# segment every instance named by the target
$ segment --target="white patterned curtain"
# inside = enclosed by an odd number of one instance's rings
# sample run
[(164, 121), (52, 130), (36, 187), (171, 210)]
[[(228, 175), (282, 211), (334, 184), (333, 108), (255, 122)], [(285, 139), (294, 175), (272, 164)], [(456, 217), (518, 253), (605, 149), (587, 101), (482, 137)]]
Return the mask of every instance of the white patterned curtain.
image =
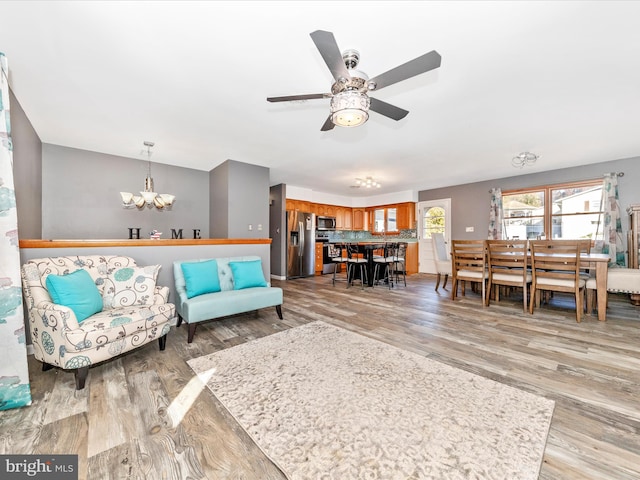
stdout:
[(602, 253), (608, 254), (610, 258), (609, 267), (622, 267), (626, 266), (624, 249), (622, 238), (622, 228), (617, 181), (618, 173), (609, 173), (604, 175), (602, 195), (602, 200), (603, 218), (600, 223), (603, 231)]
[(0, 276), (2, 283), (0, 290), (0, 351), (3, 357), (0, 368), (0, 410), (24, 406), (31, 404), (31, 397), (28, 373), (24, 318), (23, 314), (19, 248), (18, 244), (17, 217), (13, 173), (13, 164), (10, 119), (8, 75), (7, 58), (0, 51), (0, 236)]
[(491, 196), (489, 218), (488, 239), (500, 240), (502, 239), (503, 211), (501, 188), (494, 188), (490, 190)]

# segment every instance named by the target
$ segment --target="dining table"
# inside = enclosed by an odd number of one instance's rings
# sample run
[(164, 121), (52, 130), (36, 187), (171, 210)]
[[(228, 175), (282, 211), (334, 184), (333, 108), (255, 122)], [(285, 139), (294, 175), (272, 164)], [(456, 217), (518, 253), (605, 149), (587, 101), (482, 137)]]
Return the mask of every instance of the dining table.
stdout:
[[(609, 262), (611, 261), (609, 254), (597, 253), (580, 253), (580, 268), (586, 270), (595, 268), (596, 291), (597, 299), (597, 316), (599, 321), (606, 321), (606, 317), (607, 297), (608, 293), (607, 289), (608, 269)], [(561, 255), (563, 254), (549, 253), (549, 255)], [(529, 255), (532, 253), (529, 250)]]
[(606, 321), (607, 291), (608, 266), (611, 259), (609, 254), (597, 253), (582, 253), (580, 256), (581, 264), (581, 268), (593, 268), (595, 263), (596, 292), (598, 307), (598, 321)]

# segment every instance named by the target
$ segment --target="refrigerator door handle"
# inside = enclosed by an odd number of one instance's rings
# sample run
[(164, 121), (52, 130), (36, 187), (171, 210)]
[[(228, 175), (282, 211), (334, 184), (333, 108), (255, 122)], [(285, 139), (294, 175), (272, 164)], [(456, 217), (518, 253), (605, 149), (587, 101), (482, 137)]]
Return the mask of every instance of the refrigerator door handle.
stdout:
[(303, 222), (299, 222), (299, 229), (300, 243), (299, 256), (302, 257), (304, 252), (305, 244), (305, 235), (304, 226)]

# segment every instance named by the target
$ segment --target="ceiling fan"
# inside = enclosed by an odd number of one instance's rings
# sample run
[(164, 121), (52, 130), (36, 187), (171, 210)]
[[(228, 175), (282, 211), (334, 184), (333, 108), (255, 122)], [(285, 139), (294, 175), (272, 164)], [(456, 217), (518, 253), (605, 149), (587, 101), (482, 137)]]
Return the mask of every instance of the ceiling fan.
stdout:
[(364, 72), (357, 70), (360, 54), (355, 50), (346, 50), (341, 54), (333, 33), (326, 31), (318, 30), (311, 33), (311, 37), (332, 74), (335, 81), (332, 85), (330, 93), (267, 97), (268, 102), (279, 102), (331, 98), (330, 113), (320, 131), (327, 131), (333, 129), (335, 125), (350, 127), (361, 125), (368, 120), (368, 111), (371, 110), (397, 121), (405, 117), (410, 112), (367, 95), (369, 91), (374, 91), (440, 67), (441, 57), (436, 51), (432, 51), (394, 68), (371, 79)]

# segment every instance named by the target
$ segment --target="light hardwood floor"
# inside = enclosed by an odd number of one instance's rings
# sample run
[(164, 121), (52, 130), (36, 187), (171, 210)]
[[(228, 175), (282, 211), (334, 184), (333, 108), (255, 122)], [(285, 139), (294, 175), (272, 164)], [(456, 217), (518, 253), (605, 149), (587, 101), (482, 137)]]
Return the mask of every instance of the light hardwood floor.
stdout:
[(451, 302), (448, 291), (434, 292), (435, 276), (420, 274), (408, 277), (406, 285), (389, 291), (386, 287), (346, 289), (345, 282), (332, 287), (330, 275), (272, 283), (285, 289), (284, 319), (279, 321), (274, 308), (199, 325), (193, 344), (187, 344), (185, 327), (171, 330), (164, 353), (153, 342), (116, 360), (91, 368), (85, 390), (75, 392), (73, 374), (58, 370), (40, 371), (40, 363), (29, 357), (33, 406), (0, 412), (0, 453), (79, 453), (80, 479), (209, 479), (284, 480), (284, 476), (262, 453), (206, 388), (202, 387), (185, 361), (318, 319), (474, 373), (555, 400), (556, 405), (539, 479), (585, 479), (628, 480), (640, 478), (640, 307), (634, 307), (622, 296), (611, 296), (606, 324), (591, 316), (576, 324), (572, 298), (556, 294), (551, 304), (536, 310), (533, 316), (523, 312), (521, 298), (517, 295), (482, 308), (479, 296), (467, 290), (467, 295)]

